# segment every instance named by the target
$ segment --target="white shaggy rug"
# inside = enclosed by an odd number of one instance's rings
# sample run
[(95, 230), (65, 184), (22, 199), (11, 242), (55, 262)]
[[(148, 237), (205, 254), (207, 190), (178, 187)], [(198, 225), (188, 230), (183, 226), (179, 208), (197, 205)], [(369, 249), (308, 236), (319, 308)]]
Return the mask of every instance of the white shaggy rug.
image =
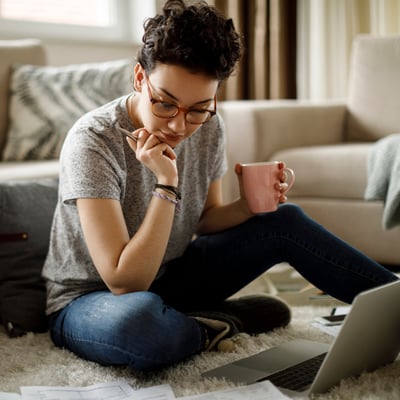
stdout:
[[(49, 338), (48, 334), (29, 334), (20, 338), (10, 340), (0, 328), (0, 391), (19, 393), (19, 386), (51, 385), (62, 386), (84, 386), (121, 379), (125, 380), (134, 388), (146, 387), (166, 383), (171, 385), (176, 397), (184, 396), (233, 387), (234, 385), (225, 381), (220, 381), (202, 378), (200, 374), (204, 371), (245, 356), (253, 354), (270, 347), (295, 338), (304, 338), (329, 343), (333, 339), (310, 325), (314, 317), (325, 314), (331, 309), (325, 307), (302, 306), (304, 307), (293, 307), (293, 320), (288, 328), (252, 337), (241, 335), (236, 351), (232, 353), (219, 353), (215, 352), (199, 354), (192, 359), (158, 373), (148, 375), (135, 373), (127, 368), (105, 367), (79, 359), (69, 352), (55, 348)], [(373, 400), (378, 399), (400, 399), (400, 361), (370, 373), (365, 373), (361, 377), (346, 380), (326, 394), (315, 397), (322, 400), (363, 399)]]

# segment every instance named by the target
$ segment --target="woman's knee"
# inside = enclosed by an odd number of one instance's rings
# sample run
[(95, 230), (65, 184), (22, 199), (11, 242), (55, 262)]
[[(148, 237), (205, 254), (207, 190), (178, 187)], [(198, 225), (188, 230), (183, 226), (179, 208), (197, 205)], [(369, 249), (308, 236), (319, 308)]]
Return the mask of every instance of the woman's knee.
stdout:
[(292, 203), (283, 203), (278, 209), (278, 213), (279, 213), (286, 216), (298, 216), (302, 218), (306, 215), (305, 214), (303, 210), (299, 205)]
[[(256, 215), (252, 220), (251, 218), (252, 223), (259, 224), (260, 222), (262, 227), (266, 223), (269, 227), (274, 226), (275, 223), (277, 227), (288, 226), (292, 226), (295, 221), (301, 221), (309, 217), (304, 212), (301, 207), (293, 203), (284, 203), (286, 204), (281, 204), (277, 210), (273, 212), (265, 213)], [(289, 225), (286, 224), (290, 222)]]
[(84, 358), (106, 365), (114, 364), (127, 365), (137, 370), (154, 370), (181, 360), (199, 350), (201, 342), (201, 334), (200, 329), (195, 321), (166, 305), (158, 295), (150, 292), (137, 292), (119, 296), (92, 296), (92, 309), (88, 298), (68, 308), (63, 314), (62, 320), (63, 332), (58, 336), (57, 345), (68, 348), (76, 354)]
[(139, 321), (143, 318), (149, 319), (149, 315), (161, 313), (165, 307), (161, 298), (155, 294), (150, 292), (137, 292), (116, 296), (107, 291), (91, 293), (75, 300), (67, 307), (67, 311), (65, 317), (71, 326), (86, 324), (89, 326), (95, 326), (100, 323), (103, 327), (108, 325), (112, 330), (121, 325), (125, 325)]
[(137, 292), (119, 296), (114, 296), (108, 291), (91, 293), (75, 300), (63, 309), (54, 320), (52, 327), (53, 334), (58, 337), (57, 344), (64, 345), (69, 342), (80, 341), (112, 343), (128, 343), (130, 338), (139, 337), (155, 330), (160, 323), (166, 306), (158, 295), (150, 292)]
[(168, 312), (170, 309), (158, 295), (151, 292), (136, 292), (118, 296), (118, 299), (114, 299), (112, 307), (105, 312), (110, 313), (110, 328), (113, 334), (118, 334), (122, 336), (139, 338), (142, 336), (153, 335), (161, 329), (163, 329), (165, 324), (168, 324)]
[(294, 230), (296, 226), (300, 227), (304, 227), (304, 224), (310, 222), (315, 223), (304, 211), (299, 205), (292, 203), (285, 203), (280, 206), (276, 212), (276, 216), (281, 223), (287, 224), (286, 226), (290, 227), (291, 230)]
[(199, 351), (202, 340), (202, 334), (197, 322), (171, 307), (165, 304), (159, 296), (150, 292), (146, 292), (146, 294), (139, 295), (140, 299), (136, 303), (136, 310), (128, 318), (129, 321), (121, 322), (121, 329), (128, 329), (121, 338), (126, 344), (126, 348), (129, 360), (128, 365), (137, 370), (149, 371), (161, 368), (179, 361)]
[(154, 293), (146, 291), (140, 292), (134, 292), (119, 296), (118, 307), (125, 317), (133, 318), (135, 320), (140, 319), (143, 317), (149, 318), (150, 315), (155, 315), (157, 316), (164, 313), (166, 308), (167, 307), (163, 301), (160, 296)]

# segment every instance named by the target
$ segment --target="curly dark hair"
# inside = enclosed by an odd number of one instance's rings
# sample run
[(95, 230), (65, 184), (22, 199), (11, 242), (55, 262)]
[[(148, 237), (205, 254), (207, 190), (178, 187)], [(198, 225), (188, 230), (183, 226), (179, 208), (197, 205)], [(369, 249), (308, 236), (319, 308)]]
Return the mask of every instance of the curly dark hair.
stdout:
[(232, 19), (227, 19), (215, 8), (202, 1), (186, 6), (183, 0), (167, 0), (163, 8), (163, 13), (145, 21), (144, 26), (143, 44), (138, 54), (138, 61), (149, 74), (159, 63), (178, 65), (197, 73), (203, 73), (220, 81), (224, 81), (230, 76), (241, 56), (241, 39), (234, 26)]

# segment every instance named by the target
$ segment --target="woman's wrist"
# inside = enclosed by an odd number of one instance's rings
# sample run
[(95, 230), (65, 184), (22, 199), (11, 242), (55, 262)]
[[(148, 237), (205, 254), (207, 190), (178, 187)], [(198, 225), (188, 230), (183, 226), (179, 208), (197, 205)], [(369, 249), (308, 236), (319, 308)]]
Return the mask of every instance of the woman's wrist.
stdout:
[(180, 209), (180, 196), (179, 191), (176, 195), (173, 191), (169, 190), (159, 187), (161, 185), (156, 185), (155, 189), (152, 191), (152, 195), (162, 200), (165, 200), (175, 205), (176, 206), (176, 210), (179, 211)]
[(157, 182), (157, 184), (168, 185), (177, 187), (178, 185), (179, 179), (178, 181), (178, 176), (173, 176), (175, 177), (158, 177)]
[(243, 216), (247, 219), (248, 219), (254, 216), (255, 214), (251, 212), (248, 206), (247, 200), (241, 197), (237, 199), (237, 205)]
[(160, 189), (170, 195), (174, 196), (177, 199), (175, 200), (180, 200), (181, 198), (181, 194), (177, 187), (172, 185), (156, 184), (155, 187), (155, 189)]

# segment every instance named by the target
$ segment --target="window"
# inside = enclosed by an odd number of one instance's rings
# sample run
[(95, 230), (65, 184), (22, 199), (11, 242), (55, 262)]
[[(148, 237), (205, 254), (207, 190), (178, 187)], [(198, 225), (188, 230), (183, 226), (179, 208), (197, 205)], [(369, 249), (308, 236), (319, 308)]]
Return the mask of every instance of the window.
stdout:
[(0, 11), (2, 18), (14, 20), (34, 21), (41, 22), (67, 24), (89, 26), (107, 26), (110, 22), (110, 5), (108, 0), (70, 0), (67, 2), (62, 1), (60, 2), (49, 0), (36, 0), (33, 2), (30, 0), (2, 0), (0, 3)]
[(0, 0), (0, 35), (8, 37), (32, 37), (56, 39), (114, 41), (136, 41), (140, 40), (144, 18), (155, 14), (155, 1), (131, 0), (6, 0)]

